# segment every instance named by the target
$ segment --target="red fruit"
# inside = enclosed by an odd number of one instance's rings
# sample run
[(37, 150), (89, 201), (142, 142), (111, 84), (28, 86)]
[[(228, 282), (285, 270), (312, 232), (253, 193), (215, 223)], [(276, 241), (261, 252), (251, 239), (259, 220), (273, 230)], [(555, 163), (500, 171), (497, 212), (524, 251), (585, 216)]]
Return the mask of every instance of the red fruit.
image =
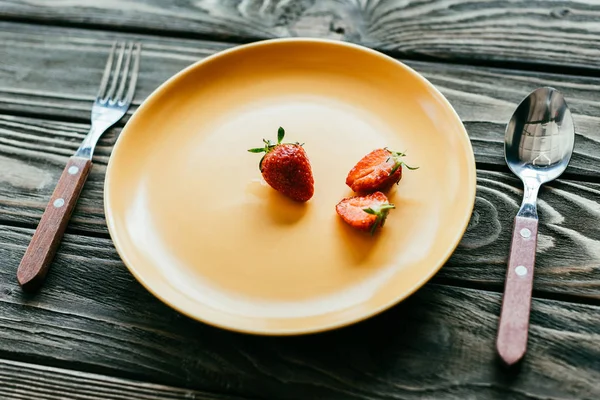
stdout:
[(346, 179), (346, 183), (353, 191), (363, 193), (378, 191), (386, 191), (399, 182), (402, 177), (402, 164), (411, 170), (416, 168), (410, 167), (401, 160), (406, 154), (398, 152), (393, 152), (385, 148), (386, 149), (376, 149), (362, 158), (350, 171)]
[(344, 221), (354, 228), (363, 231), (370, 231), (372, 235), (377, 228), (383, 226), (390, 210), (396, 207), (393, 204), (389, 203), (388, 199), (384, 193), (378, 191), (369, 195), (345, 198), (336, 205), (336, 211)]
[(276, 145), (269, 140), (262, 139), (265, 144), (264, 148), (259, 148), (249, 149), (248, 152), (259, 153), (263, 152), (266, 153), (260, 161), (259, 168), (265, 181), (274, 189), (286, 196), (298, 202), (306, 202), (314, 195), (314, 181), (309, 160), (303, 146), (297, 143), (281, 143), (285, 133), (284, 129), (280, 127), (278, 131), (278, 140)]

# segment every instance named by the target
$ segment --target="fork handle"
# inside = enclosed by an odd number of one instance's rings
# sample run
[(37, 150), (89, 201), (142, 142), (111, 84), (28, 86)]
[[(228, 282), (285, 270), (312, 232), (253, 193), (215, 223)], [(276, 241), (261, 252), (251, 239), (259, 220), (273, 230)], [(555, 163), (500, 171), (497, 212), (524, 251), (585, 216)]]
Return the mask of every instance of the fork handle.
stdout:
[(506, 365), (512, 365), (519, 361), (524, 355), (527, 347), (534, 268), (537, 242), (538, 222), (537, 218), (517, 216), (514, 223), (513, 235), (507, 271), (498, 332), (497, 337), (497, 351)]
[(69, 220), (90, 170), (92, 163), (90, 159), (72, 156), (66, 165), (36, 230), (17, 270), (17, 280), (24, 291), (35, 291), (43, 284), (50, 265), (58, 248)]

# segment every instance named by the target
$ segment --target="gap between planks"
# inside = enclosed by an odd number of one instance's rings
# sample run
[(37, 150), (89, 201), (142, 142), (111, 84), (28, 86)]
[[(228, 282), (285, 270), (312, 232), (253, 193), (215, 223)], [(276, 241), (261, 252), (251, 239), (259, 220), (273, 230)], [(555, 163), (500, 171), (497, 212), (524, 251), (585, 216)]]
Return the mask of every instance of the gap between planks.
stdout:
[[(21, 117), (47, 121), (60, 122), (75, 123), (91, 125), (91, 112), (90, 114), (90, 118), (83, 118), (76, 116), (57, 115), (49, 114), (45, 114), (38, 112), (33, 112), (25, 110), (5, 109), (0, 106), (0, 115), (4, 115), (16, 117)], [(125, 117), (114, 125), (112, 126), (117, 128), (125, 126)]]
[(261, 400), (255, 397), (243, 397), (224, 393), (199, 391), (185, 388), (146, 381), (131, 379), (126, 379), (118, 376), (92, 373), (84, 370), (68, 368), (61, 368), (50, 365), (23, 362), (22, 360), (13, 360), (9, 358), (0, 358), (0, 395), (9, 396), (16, 399), (42, 398), (50, 400), (64, 399), (65, 392), (74, 398), (83, 398), (93, 400), (113, 400), (131, 398), (150, 400), (168, 399), (177, 400), (191, 399), (204, 400)]
[[(107, 233), (96, 231), (90, 231), (82, 229), (74, 228), (68, 226), (64, 234), (69, 234), (82, 236), (87, 237), (105, 239), (112, 240), (109, 234)], [(34, 230), (37, 228), (37, 224), (33, 224), (17, 221), (7, 220), (0, 218), (0, 226), (4, 226), (18, 228)]]
[[(441, 277), (434, 276), (431, 280), (431, 282), (439, 285), (477, 290), (495, 293), (504, 293), (504, 282), (500, 283), (480, 283), (472, 281), (460, 280), (455, 278)], [(596, 306), (600, 306), (600, 297), (594, 297), (561, 293), (551, 292), (540, 290), (536, 290), (534, 285), (532, 296), (533, 298), (557, 301), (564, 303), (581, 304)]]

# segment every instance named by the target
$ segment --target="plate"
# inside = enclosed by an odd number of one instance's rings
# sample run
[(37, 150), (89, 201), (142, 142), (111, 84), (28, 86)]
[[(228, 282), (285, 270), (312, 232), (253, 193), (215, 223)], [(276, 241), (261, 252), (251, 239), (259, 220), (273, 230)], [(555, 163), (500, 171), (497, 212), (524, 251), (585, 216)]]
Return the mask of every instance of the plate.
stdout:
[[(135, 112), (118, 139), (109, 162), (105, 184), (105, 210), (108, 227), (116, 249), (131, 273), (157, 298), (187, 316), (221, 328), (253, 334), (282, 335), (313, 333), (347, 325), (374, 315), (406, 298), (435, 274), (454, 251), (467, 226), (474, 205), (476, 181), (474, 155), (465, 129), (451, 105), (435, 87), (408, 66), (369, 48), (336, 41), (296, 38), (263, 41), (223, 51), (187, 67), (159, 87)], [(379, 146), (406, 152), (405, 162), (420, 169), (404, 172), (402, 180), (388, 195), (395, 205), (384, 227), (374, 236), (353, 230), (336, 215), (335, 204), (352, 193), (344, 181), (349, 170), (364, 155)], [(265, 184), (258, 169), (260, 156), (246, 150), (261, 146), (263, 138), (275, 140), (279, 126), (285, 128), (287, 141), (303, 143), (313, 168), (316, 194), (305, 204), (293, 203)]]

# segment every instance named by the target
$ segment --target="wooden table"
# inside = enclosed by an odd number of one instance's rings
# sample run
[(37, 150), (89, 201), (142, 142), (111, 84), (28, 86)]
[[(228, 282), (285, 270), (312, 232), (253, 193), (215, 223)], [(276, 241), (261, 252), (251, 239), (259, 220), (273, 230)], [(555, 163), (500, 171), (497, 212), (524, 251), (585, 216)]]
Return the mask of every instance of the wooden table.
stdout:
[[(0, 398), (5, 399), (515, 399), (600, 399), (600, 3), (591, 1), (377, 0), (290, 0), (108, 1), (0, 0)], [(272, 338), (235, 334), (195, 322), (168, 308), (142, 288), (121, 262), (111, 242), (104, 220), (102, 197), (105, 168), (120, 127), (104, 135), (94, 158), (95, 163), (43, 291), (36, 295), (23, 295), (15, 279), (16, 269), (67, 158), (75, 151), (89, 127), (90, 110), (110, 44), (115, 39), (134, 39), (143, 41), (141, 75), (132, 111), (159, 84), (187, 65), (225, 48), (260, 39), (286, 36), (313, 36), (351, 41), (379, 49), (409, 64), (445, 93), (464, 121), (472, 141), (478, 166), (478, 194), (471, 223), (458, 249), (433, 280), (404, 302), (371, 320), (346, 328), (313, 336)], [(575, 154), (564, 177), (542, 189), (539, 210), (541, 220), (528, 353), (519, 369), (505, 370), (497, 360), (494, 345), (513, 219), (522, 196), (522, 184), (510, 174), (503, 160), (503, 129), (516, 105), (531, 89), (548, 84), (564, 92), (577, 127)]]

